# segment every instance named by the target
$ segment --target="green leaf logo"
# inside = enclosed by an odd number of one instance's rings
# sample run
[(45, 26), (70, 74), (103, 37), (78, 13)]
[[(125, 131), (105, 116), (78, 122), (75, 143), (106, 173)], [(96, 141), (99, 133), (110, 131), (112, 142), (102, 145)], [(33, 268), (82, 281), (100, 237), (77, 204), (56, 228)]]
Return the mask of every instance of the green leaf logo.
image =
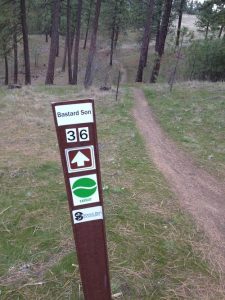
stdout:
[(73, 194), (78, 197), (82, 198), (86, 198), (91, 196), (95, 193), (97, 189), (97, 185), (96, 181), (92, 179), (87, 177), (88, 178), (81, 178), (74, 182), (74, 183), (72, 186)]

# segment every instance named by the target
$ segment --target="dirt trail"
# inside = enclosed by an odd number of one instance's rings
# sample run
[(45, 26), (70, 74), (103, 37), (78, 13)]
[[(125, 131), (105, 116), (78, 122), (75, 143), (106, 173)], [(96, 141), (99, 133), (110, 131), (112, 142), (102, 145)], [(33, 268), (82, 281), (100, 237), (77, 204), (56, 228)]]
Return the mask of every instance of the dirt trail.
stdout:
[(158, 169), (162, 172), (180, 201), (182, 207), (189, 211), (208, 237), (210, 242), (208, 256), (225, 274), (225, 187), (214, 178), (206, 172), (195, 166), (194, 162), (173, 143), (164, 133), (155, 120), (154, 117), (142, 91), (138, 89), (134, 89), (135, 103), (133, 112), (137, 125), (146, 142), (147, 149)]

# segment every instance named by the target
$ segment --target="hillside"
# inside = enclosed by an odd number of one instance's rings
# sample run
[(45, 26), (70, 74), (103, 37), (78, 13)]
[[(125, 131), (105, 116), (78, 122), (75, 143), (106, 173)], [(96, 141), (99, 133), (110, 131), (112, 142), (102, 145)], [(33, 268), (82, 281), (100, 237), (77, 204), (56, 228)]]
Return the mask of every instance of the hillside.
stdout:
[[(91, 246), (87, 230), (79, 236), (74, 215), (76, 210), (95, 208), (97, 202), (102, 211), (101, 200), (81, 206), (69, 198), (76, 189), (89, 195), (96, 192), (101, 196), (101, 178), (97, 177), (98, 155), (94, 146), (97, 137), (88, 140), (91, 144), (72, 144), (67, 140), (61, 154), (65, 161), (69, 202), (69, 207), (51, 105), (54, 102), (83, 99), (94, 99), (97, 125), (104, 205), (104, 212), (99, 222), (105, 219), (112, 299), (143, 300), (155, 299), (224, 300), (225, 290), (225, 191), (224, 187), (225, 167), (225, 85), (223, 79), (223, 27), (216, 23), (214, 32), (210, 27), (208, 35), (214, 34), (213, 38), (203, 39), (196, 26), (197, 16), (184, 14), (182, 24), (188, 30), (181, 33), (180, 46), (175, 46), (179, 9), (178, 4), (170, 0), (159, 1), (151, 8), (152, 1), (102, 1), (102, 10), (99, 18), (101, 1), (83, 1), (83, 11), (78, 9), (82, 1), (30, 1), (26, 11), (26, 0), (18, 2), (1, 2), (0, 21), (0, 111), (1, 119), (0, 176), (1, 188), (0, 215), (0, 300), (40, 300), (44, 299), (105, 300), (94, 297), (87, 299), (83, 290), (80, 273), (84, 274), (78, 262), (73, 236), (74, 231), (76, 242), (82, 235), (86, 258), (91, 257), (98, 272), (101, 267), (101, 258), (96, 255), (103, 239), (95, 239)], [(69, 151), (76, 151), (81, 154), (84, 147), (92, 149), (91, 159), (96, 163), (89, 176), (95, 176), (94, 184), (86, 181), (74, 188), (77, 178), (81, 178), (79, 169), (70, 174), (68, 163)], [(68, 66), (62, 70), (66, 38), (79, 31), (79, 25), (81, 30), (79, 54), (78, 85), (68, 84)], [(30, 54), (31, 84), (24, 85), (24, 79), (28, 74), (28, 65), (24, 63), (23, 32), (16, 32), (18, 24), (23, 25), (23, 16), (28, 17)], [(84, 81), (90, 45), (97, 51), (90, 68), (90, 80), (84, 89)], [(16, 38), (18, 36), (18, 55), (19, 61), (18, 88), (9, 85), (13, 82)], [(83, 49), (85, 31), (89, 26), (98, 37), (96, 41), (88, 35), (87, 49)], [(60, 127), (63, 135), (72, 129), (76, 143), (77, 122), (75, 118), (68, 128)], [(9, 83), (4, 85), (4, 64), (8, 61)], [(45, 84), (47, 70), (54, 71), (53, 83)], [(49, 57), (55, 61), (55, 68), (49, 68)], [(113, 61), (110, 67), (110, 49), (114, 49)], [(93, 283), (99, 276), (93, 276), (93, 272), (88, 272)], [(136, 80), (138, 67), (141, 74), (140, 79)], [(97, 224), (91, 218), (90, 228)], [(107, 275), (102, 276), (105, 287)], [(69, 114), (66, 107), (63, 116)], [(90, 133), (95, 132), (94, 123)], [(149, 31), (153, 23), (153, 32)], [(54, 45), (50, 47), (51, 39)]]
[(1, 287), (2, 299), (12, 299), (20, 297), (21, 299), (56, 298), (66, 294), (80, 299), (80, 282), (77, 263), (75, 259), (65, 191), (50, 106), (50, 101), (81, 98), (89, 96), (96, 98), (98, 126), (102, 171), (110, 265), (113, 294), (122, 293), (124, 299), (148, 299), (153, 296), (162, 299), (185, 298), (190, 299), (223, 298), (223, 281), (213, 260), (207, 261), (210, 250), (207, 238), (194, 224), (191, 217), (181, 211), (178, 199), (147, 155), (143, 142), (135, 126), (131, 111), (134, 101), (126, 87), (121, 92), (119, 104), (115, 102), (113, 92), (101, 93), (94, 89), (87, 92), (79, 88), (67, 87), (51, 87), (37, 86), (15, 91), (1, 90), (2, 123), (1, 134), (5, 142), (1, 148), (3, 159), (1, 163), (1, 180), (3, 186), (1, 208), (2, 225), (1, 230)]
[[(121, 70), (124, 74), (124, 83), (133, 83), (135, 79), (135, 75), (138, 65), (140, 41), (141, 33), (138, 31), (128, 31), (121, 36), (115, 53), (113, 67), (109, 67), (110, 40), (104, 36), (99, 37), (97, 56), (95, 62), (95, 84), (99, 86), (106, 84), (110, 85), (117, 83), (118, 71)], [(32, 84), (44, 84), (46, 75), (48, 55), (49, 55), (50, 40), (46, 44), (44, 35), (29, 35), (29, 42), (31, 50), (30, 56), (31, 62)], [(57, 85), (68, 85), (68, 76), (67, 71), (62, 73), (62, 68), (64, 52), (65, 37), (61, 36), (59, 46), (59, 56), (56, 60), (55, 83)], [(165, 65), (164, 65), (160, 75), (160, 81), (167, 81), (172, 70), (171, 66), (174, 64), (174, 59), (169, 53), (165, 59)], [(82, 85), (85, 72), (88, 49), (84, 50), (81, 46), (80, 49), (79, 82)], [(197, 37), (199, 35), (195, 24), (196, 20), (196, 16), (188, 15), (184, 15), (182, 26), (187, 27), (189, 31), (193, 31)], [(154, 51), (154, 42), (152, 41), (150, 46), (148, 66), (145, 71), (145, 81), (148, 83), (153, 61), (152, 54)], [(23, 84), (24, 71), (22, 47), (20, 43), (19, 50), (19, 83)], [(3, 84), (4, 74), (4, 63), (3, 59), (0, 63), (0, 77)], [(12, 83), (13, 67), (13, 57), (9, 57), (9, 65), (11, 81)], [(171, 38), (174, 37), (174, 32), (171, 33)], [(80, 44), (83, 45), (84, 40), (81, 40)], [(176, 27), (176, 21), (173, 26)]]

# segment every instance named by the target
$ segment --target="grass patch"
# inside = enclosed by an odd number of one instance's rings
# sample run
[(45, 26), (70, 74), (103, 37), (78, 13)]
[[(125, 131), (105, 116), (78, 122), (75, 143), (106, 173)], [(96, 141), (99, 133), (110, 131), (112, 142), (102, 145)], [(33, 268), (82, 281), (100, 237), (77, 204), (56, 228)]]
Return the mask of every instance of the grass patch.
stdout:
[(43, 93), (49, 95), (60, 96), (64, 96), (68, 95), (73, 94), (79, 91), (79, 88), (76, 86), (53, 86), (39, 85), (34, 88), (35, 93), (36, 92), (39, 93)]
[(145, 87), (145, 94), (160, 123), (167, 133), (185, 149), (195, 157), (199, 164), (207, 168), (212, 173), (224, 179), (225, 171), (225, 142), (224, 138), (225, 134), (225, 85), (221, 83), (215, 84), (204, 83), (200, 84), (186, 84), (176, 85), (171, 94), (166, 87), (164, 88), (158, 86)]
[[(203, 259), (200, 250), (205, 244), (204, 238), (194, 227), (190, 218), (181, 212), (177, 201), (162, 176), (154, 167), (145, 151), (143, 142), (135, 126), (131, 113), (133, 102), (127, 91), (124, 91), (119, 103), (115, 102), (113, 93), (95, 94), (97, 112), (99, 141), (106, 215), (106, 220), (112, 289), (113, 293), (123, 292), (123, 299), (204, 299), (209, 295), (217, 299), (222, 299), (218, 277)], [(9, 161), (12, 154), (10, 141), (6, 142), (8, 153), (1, 166), (2, 170), (1, 182), (4, 187), (2, 191), (1, 214), (1, 259), (0, 266), (2, 278), (0, 290), (2, 299), (83, 299), (77, 262), (73, 248), (72, 235), (62, 174), (56, 142), (53, 123), (46, 121), (48, 126), (39, 127), (26, 118), (24, 126), (29, 124), (35, 137), (42, 131), (42, 151), (31, 152), (26, 161), (21, 153), (16, 153), (13, 158), (14, 162), (10, 165)], [(43, 90), (40, 95), (36, 90), (27, 89), (40, 106), (40, 110), (45, 112), (46, 120), (52, 120), (51, 110), (46, 109), (53, 97), (47, 93), (43, 99)], [(27, 273), (30, 285), (22, 279), (19, 283), (7, 285), (6, 280), (12, 273), (23, 276)], [(34, 117), (38, 113), (32, 109), (33, 104), (19, 94), (15, 94), (21, 106), (25, 101), (28, 112)], [(11, 114), (10, 103), (5, 108), (5, 123)], [(24, 131), (19, 131), (18, 144), (21, 138), (25, 147), (29, 140), (24, 140)], [(18, 108), (18, 118), (23, 118), (23, 111)], [(73, 98), (80, 97), (76, 93)]]

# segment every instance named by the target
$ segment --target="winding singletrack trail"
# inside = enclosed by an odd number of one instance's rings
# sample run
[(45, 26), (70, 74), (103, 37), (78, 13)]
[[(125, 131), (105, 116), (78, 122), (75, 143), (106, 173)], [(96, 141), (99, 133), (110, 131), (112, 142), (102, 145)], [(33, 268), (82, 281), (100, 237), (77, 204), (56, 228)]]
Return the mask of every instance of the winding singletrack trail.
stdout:
[(196, 222), (208, 237), (210, 243), (207, 256), (218, 267), (219, 266), (221, 272), (225, 274), (225, 187), (219, 182), (205, 171), (196, 167), (192, 159), (185, 153), (181, 150), (177, 148), (176, 144), (169, 139), (162, 130), (156, 121), (150, 108), (145, 98), (143, 91), (139, 89), (134, 89), (135, 104), (133, 110), (133, 114), (138, 128), (145, 140), (147, 150), (157, 168), (162, 172), (170, 186), (177, 196), (180, 201), (182, 207), (188, 211), (192, 215)]

